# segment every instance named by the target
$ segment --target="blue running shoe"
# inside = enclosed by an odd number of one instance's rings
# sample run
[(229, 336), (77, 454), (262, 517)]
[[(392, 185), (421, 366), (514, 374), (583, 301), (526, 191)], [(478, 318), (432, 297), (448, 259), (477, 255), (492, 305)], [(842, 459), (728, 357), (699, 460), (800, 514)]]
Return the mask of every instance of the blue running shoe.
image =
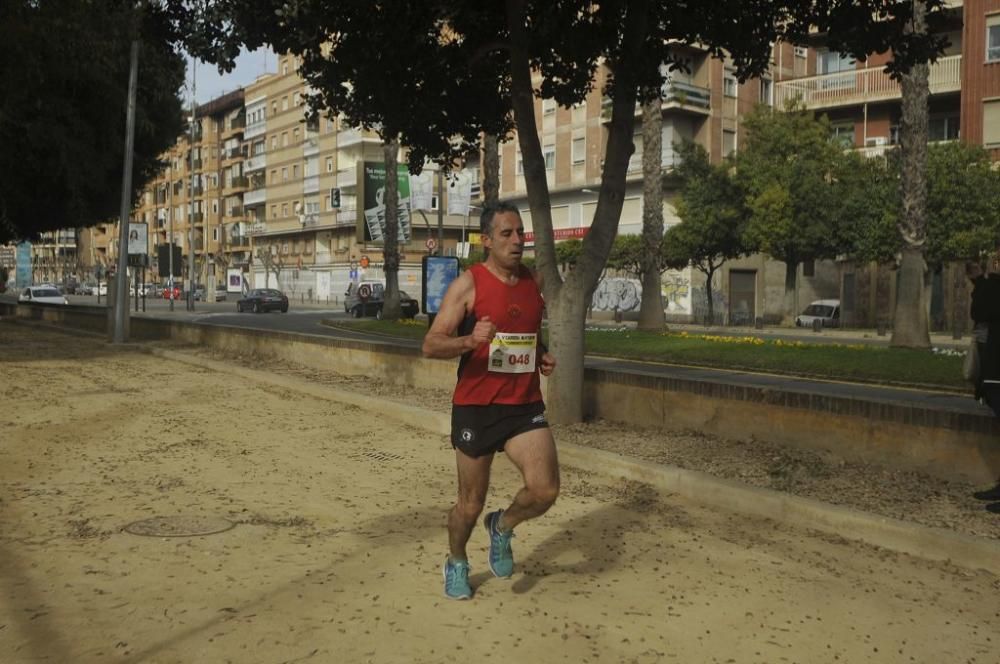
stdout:
[(506, 578), (512, 576), (514, 563), (510, 540), (514, 537), (513, 531), (504, 532), (499, 529), (500, 520), (503, 510), (488, 513), (483, 521), (490, 537), (489, 560), (489, 566), (493, 574), (497, 577)]
[(470, 567), (468, 561), (454, 561), (448, 556), (442, 570), (444, 579), (446, 597), (461, 600), (472, 598), (472, 591), (468, 580)]

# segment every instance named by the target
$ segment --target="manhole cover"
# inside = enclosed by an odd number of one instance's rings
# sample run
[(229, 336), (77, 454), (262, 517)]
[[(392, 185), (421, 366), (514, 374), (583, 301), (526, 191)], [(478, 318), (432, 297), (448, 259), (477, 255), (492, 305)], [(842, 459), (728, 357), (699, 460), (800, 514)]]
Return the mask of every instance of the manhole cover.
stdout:
[(377, 461), (384, 461), (403, 460), (403, 456), (388, 452), (376, 451), (365, 451), (367, 452), (362, 452), (360, 456)]
[(170, 516), (166, 517), (155, 517), (134, 522), (126, 526), (124, 530), (129, 533), (142, 536), (165, 537), (185, 537), (209, 535), (226, 531), (234, 527), (234, 523), (226, 519), (218, 517), (186, 516)]

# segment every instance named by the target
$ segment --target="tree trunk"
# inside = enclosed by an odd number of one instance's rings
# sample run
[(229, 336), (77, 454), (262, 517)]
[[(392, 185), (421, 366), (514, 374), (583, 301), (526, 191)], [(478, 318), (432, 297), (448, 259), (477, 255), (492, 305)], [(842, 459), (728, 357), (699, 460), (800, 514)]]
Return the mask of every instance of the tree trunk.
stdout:
[(398, 280), (399, 260), (398, 237), (399, 224), (398, 215), (398, 176), (397, 172), (398, 138), (394, 138), (384, 143), (385, 186), (384, 195), (386, 226), (384, 252), (385, 289), (382, 316), (384, 320), (398, 320), (401, 316)]
[(709, 263), (709, 267), (705, 272), (707, 280), (706, 287), (707, 316), (706, 325), (715, 325), (714, 306), (714, 301), (713, 286), (714, 274), (717, 268), (711, 263)]
[[(902, 109), (900, 138), (901, 142), (902, 168), (901, 178), (902, 206), (899, 228), (904, 244), (902, 253), (891, 344), (895, 346), (929, 348), (930, 344), (926, 289), (926, 265), (923, 255), (923, 249), (926, 239), (926, 204), (927, 196), (926, 173), (928, 127), (929, 65), (925, 62), (915, 65), (901, 77)], [(927, 32), (925, 0), (913, 0), (913, 18), (909, 29), (917, 34)]]
[(581, 422), (586, 414), (584, 410), (584, 334), (587, 306), (583, 293), (575, 291), (582, 288), (580, 281), (563, 286), (561, 297), (547, 305), (550, 351), (556, 359), (556, 370), (548, 381), (546, 402), (549, 421), (566, 422)]
[(639, 330), (660, 331), (666, 326), (660, 283), (660, 262), (659, 257), (664, 231), (662, 179), (662, 114), (660, 97), (658, 93), (643, 104), (643, 221), (642, 294), (638, 324)]
[(927, 293), (926, 282), (928, 271), (921, 248), (904, 247), (898, 274), (896, 304), (890, 345), (895, 347), (930, 348)]
[(497, 136), (492, 134), (484, 134), (483, 176), (482, 181), (483, 200), (485, 206), (495, 205), (499, 200), (499, 170), (500, 166), (499, 149), (499, 142)]
[(563, 282), (556, 263), (549, 193), (544, 162), (534, 114), (534, 99), (526, 29), (525, 0), (506, 0), (511, 76), (511, 101), (524, 167), (524, 176), (535, 236), (536, 267), (543, 277), (552, 351), (557, 361), (557, 373), (548, 384), (549, 421), (555, 423), (575, 423), (583, 420), (583, 335), (588, 294), (592, 293), (606, 263), (617, 229), (624, 198), (628, 161), (634, 149), (632, 139), (637, 84), (634, 75), (634, 60), (639, 57), (647, 29), (648, 2), (638, 1), (629, 3), (624, 27), (625, 43), (619, 57), (608, 65), (614, 73), (616, 82), (600, 193), (591, 229), (583, 242), (583, 250), (576, 267)]
[(795, 318), (799, 312), (797, 284), (797, 273), (798, 261), (789, 260), (785, 264), (786, 268), (785, 272), (784, 301), (783, 324), (792, 324)]

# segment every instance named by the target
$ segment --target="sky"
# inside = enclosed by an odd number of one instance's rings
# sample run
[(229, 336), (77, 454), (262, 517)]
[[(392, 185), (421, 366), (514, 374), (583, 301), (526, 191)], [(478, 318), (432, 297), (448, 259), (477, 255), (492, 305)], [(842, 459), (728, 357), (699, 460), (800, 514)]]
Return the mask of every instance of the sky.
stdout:
[[(219, 74), (216, 66), (199, 61), (195, 67), (194, 78), (197, 104), (202, 104), (255, 81), (257, 77), (263, 73), (274, 73), (277, 69), (277, 58), (269, 47), (252, 52), (243, 49), (237, 58), (235, 68), (227, 74)], [(189, 103), (192, 74), (190, 58), (189, 57), (186, 85), (182, 95), (185, 103)]]

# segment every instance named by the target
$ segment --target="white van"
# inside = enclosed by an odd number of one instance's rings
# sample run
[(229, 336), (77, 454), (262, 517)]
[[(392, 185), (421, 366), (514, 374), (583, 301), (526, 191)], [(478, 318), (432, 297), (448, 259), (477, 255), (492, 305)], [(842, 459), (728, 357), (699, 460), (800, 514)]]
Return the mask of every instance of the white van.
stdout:
[(829, 327), (834, 328), (839, 327), (840, 317), (840, 301), (836, 299), (825, 299), (815, 301), (809, 304), (803, 312), (795, 318), (795, 325), (798, 327), (813, 327), (817, 320), (822, 327)]

